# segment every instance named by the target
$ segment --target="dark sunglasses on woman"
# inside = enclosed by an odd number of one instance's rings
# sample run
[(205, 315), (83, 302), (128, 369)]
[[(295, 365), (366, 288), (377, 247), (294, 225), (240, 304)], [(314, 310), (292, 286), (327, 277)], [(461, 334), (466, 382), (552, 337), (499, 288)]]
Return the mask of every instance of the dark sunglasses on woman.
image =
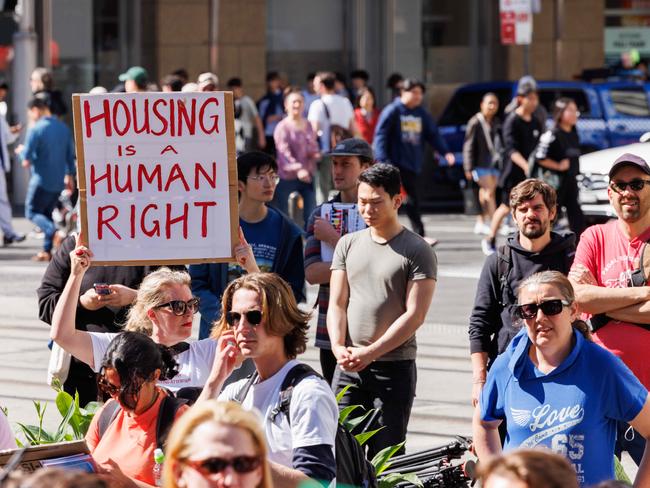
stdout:
[(156, 308), (169, 308), (175, 316), (180, 316), (184, 315), (188, 309), (194, 314), (198, 312), (199, 308), (199, 299), (195, 297), (191, 299), (186, 302), (181, 300), (175, 300), (164, 303), (155, 307)]
[(260, 466), (262, 460), (257, 456), (238, 456), (231, 459), (227, 459), (215, 457), (197, 461), (187, 460), (183, 462), (200, 472), (205, 476), (222, 472), (230, 465), (238, 473), (243, 474), (251, 472)]
[(538, 303), (521, 304), (516, 306), (516, 314), (523, 319), (532, 319), (536, 317), (539, 309), (541, 309), (545, 316), (552, 316), (560, 314), (564, 306), (568, 306), (571, 304), (565, 300), (557, 299), (553, 299)]
[(259, 325), (262, 320), (262, 311), (256, 310), (250, 310), (243, 313), (236, 312), (232, 311), (226, 313), (226, 320), (227, 324), (231, 327), (236, 327), (240, 323), (242, 316), (245, 316), (248, 323), (254, 326)]

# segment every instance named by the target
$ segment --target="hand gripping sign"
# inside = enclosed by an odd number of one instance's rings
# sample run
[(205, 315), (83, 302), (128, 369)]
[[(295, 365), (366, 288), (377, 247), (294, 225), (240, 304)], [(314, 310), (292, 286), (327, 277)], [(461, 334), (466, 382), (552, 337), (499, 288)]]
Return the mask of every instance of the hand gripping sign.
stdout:
[(233, 261), (233, 248), (238, 242), (237, 172), (235, 155), (233, 97), (231, 92), (189, 93), (151, 93), (74, 95), (73, 104), (82, 233), (95, 256), (93, 264), (143, 265), (148, 264), (177, 264)]

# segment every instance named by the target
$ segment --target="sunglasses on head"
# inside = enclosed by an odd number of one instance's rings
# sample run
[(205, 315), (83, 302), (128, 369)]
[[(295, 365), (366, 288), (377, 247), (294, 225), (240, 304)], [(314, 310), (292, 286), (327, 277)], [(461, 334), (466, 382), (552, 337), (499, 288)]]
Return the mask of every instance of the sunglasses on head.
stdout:
[(164, 303), (155, 307), (156, 308), (169, 308), (174, 315), (180, 316), (185, 315), (188, 309), (194, 314), (198, 312), (199, 308), (199, 298), (192, 298), (186, 302), (181, 300), (175, 300)]
[(233, 470), (238, 473), (243, 474), (251, 472), (260, 466), (261, 460), (259, 456), (237, 456), (231, 459), (227, 459), (216, 457), (206, 459), (198, 461), (193, 461), (187, 460), (185, 463), (205, 475), (221, 473), (228, 467), (232, 466)]
[(255, 326), (260, 324), (262, 320), (262, 311), (258, 310), (250, 310), (243, 313), (231, 311), (226, 313), (226, 320), (227, 324), (231, 327), (236, 327), (240, 323), (242, 316), (245, 316), (248, 323)]
[(650, 180), (645, 180), (637, 178), (632, 180), (628, 182), (618, 181), (611, 181), (610, 186), (614, 191), (619, 192), (623, 192), (627, 189), (628, 185), (632, 191), (641, 191), (645, 185), (650, 184)]
[(538, 303), (533, 303), (517, 305), (516, 310), (516, 314), (523, 319), (532, 319), (536, 317), (539, 309), (547, 316), (552, 316), (560, 314), (564, 306), (568, 306), (571, 304), (565, 300), (557, 299), (553, 299)]

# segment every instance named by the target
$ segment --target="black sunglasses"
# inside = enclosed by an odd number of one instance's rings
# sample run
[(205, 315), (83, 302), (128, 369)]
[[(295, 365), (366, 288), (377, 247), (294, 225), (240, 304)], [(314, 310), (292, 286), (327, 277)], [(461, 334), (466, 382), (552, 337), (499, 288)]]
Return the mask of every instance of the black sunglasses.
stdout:
[(261, 460), (259, 456), (238, 456), (231, 459), (227, 459), (215, 457), (199, 461), (193, 461), (187, 460), (183, 462), (205, 475), (221, 473), (230, 465), (237, 473), (243, 474), (251, 472), (260, 466)]
[(258, 310), (250, 310), (243, 313), (236, 312), (232, 311), (226, 313), (226, 320), (227, 324), (231, 327), (236, 327), (240, 323), (242, 316), (245, 316), (248, 323), (254, 326), (261, 324), (262, 319), (262, 311)]
[(186, 302), (181, 300), (173, 300), (157, 306), (154, 308), (163, 308), (167, 307), (170, 308), (173, 314), (179, 316), (185, 315), (185, 314), (188, 309), (194, 314), (198, 312), (199, 308), (199, 299), (195, 297), (191, 299)]
[(109, 382), (106, 378), (103, 373), (100, 373), (97, 378), (97, 385), (99, 390), (109, 396), (114, 397), (118, 395), (121, 389), (121, 388)]
[(552, 316), (560, 314), (564, 306), (568, 306), (571, 304), (565, 300), (557, 299), (553, 299), (538, 303), (533, 303), (517, 305), (516, 310), (517, 315), (523, 319), (531, 319), (535, 318), (540, 308), (546, 316)]
[(637, 192), (642, 190), (646, 184), (650, 184), (650, 180), (634, 179), (628, 182), (618, 181), (611, 181), (610, 185), (613, 190), (620, 193), (626, 190), (629, 185), (630, 189)]

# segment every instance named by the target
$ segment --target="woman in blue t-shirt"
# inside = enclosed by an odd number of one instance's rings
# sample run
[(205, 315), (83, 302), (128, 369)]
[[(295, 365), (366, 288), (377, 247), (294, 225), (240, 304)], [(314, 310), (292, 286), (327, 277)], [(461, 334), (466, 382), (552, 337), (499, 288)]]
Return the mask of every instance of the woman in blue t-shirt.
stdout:
[[(545, 447), (566, 456), (573, 465), (581, 486), (591, 485), (614, 477), (614, 448), (617, 420), (628, 422), (647, 439), (650, 434), (650, 408), (647, 391), (620, 359), (591, 341), (588, 326), (577, 318), (579, 314), (571, 284), (563, 274), (553, 271), (543, 271), (524, 280), (519, 287), (517, 313), (525, 325), (506, 351), (498, 357), (488, 375), (474, 418), (474, 442), (479, 459), (486, 459), (502, 451), (498, 430), (501, 421), (506, 421), (507, 431), (504, 449)], [(650, 486), (650, 469), (642, 462), (637, 475), (637, 486)]]

